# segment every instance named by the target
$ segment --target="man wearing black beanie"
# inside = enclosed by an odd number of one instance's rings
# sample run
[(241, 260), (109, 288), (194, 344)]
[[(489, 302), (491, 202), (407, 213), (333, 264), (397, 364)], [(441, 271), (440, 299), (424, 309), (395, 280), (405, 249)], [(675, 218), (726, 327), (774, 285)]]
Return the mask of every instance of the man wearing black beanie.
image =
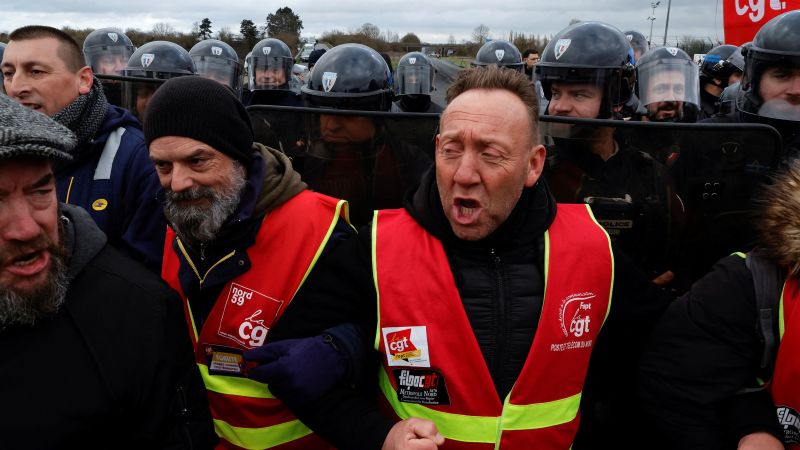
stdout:
[[(325, 448), (324, 442), (290, 414), (286, 407), (269, 392), (280, 388), (248, 379), (244, 351), (259, 347), (282, 332), (277, 319), (288, 314), (296, 317), (288, 322), (296, 324), (298, 315), (309, 314), (303, 307), (303, 287), (313, 282), (316, 265), (324, 264), (328, 250), (354, 233), (346, 220), (346, 202), (308, 191), (287, 156), (255, 142), (248, 114), (233, 92), (217, 82), (199, 77), (180, 77), (165, 82), (151, 98), (144, 120), (145, 137), (163, 189), (160, 196), (169, 225), (165, 246), (162, 277), (181, 294), (197, 361), (208, 392), (209, 403), (220, 439), (232, 445), (247, 448), (266, 448), (283, 443), (302, 448)], [(331, 355), (329, 341), (319, 340), (321, 354)]]

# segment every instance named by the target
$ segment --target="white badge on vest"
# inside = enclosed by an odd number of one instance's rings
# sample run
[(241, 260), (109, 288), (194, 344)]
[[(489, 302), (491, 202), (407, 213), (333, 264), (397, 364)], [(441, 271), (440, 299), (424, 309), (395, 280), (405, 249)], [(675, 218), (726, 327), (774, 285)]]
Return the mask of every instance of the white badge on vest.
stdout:
[(388, 366), (417, 367), (430, 367), (430, 360), (427, 337), (426, 326), (407, 326), (403, 327), (386, 327), (382, 328), (382, 333), (386, 352), (387, 362)]

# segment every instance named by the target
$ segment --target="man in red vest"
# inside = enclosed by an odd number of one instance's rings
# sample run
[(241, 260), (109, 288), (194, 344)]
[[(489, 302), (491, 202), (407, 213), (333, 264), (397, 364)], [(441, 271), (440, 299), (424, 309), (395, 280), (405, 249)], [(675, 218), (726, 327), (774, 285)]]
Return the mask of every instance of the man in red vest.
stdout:
[[(151, 99), (145, 120), (145, 135), (163, 191), (161, 200), (170, 226), (165, 243), (162, 276), (181, 295), (194, 349), (195, 359), (205, 384), (220, 448), (327, 448), (324, 444), (273, 395), (281, 390), (249, 379), (243, 353), (287, 333), (281, 322), (316, 324), (304, 319), (302, 285), (315, 279), (314, 265), (325, 263), (327, 253), (343, 238), (352, 235), (345, 202), (308, 191), (286, 155), (254, 142), (252, 128), (247, 112), (231, 90), (214, 81), (198, 77), (183, 77), (166, 81)], [(291, 333), (304, 333), (304, 325), (292, 327)], [(330, 346), (319, 338), (318, 346)]]
[(341, 322), (358, 322), (368, 337), (362, 345), (375, 348), (373, 360), (362, 361), (368, 379), (351, 378), (336, 387), (317, 399), (303, 394), (302, 384), (328, 380), (335, 369), (307, 356), (305, 339), (272, 343), (246, 355), (263, 364), (253, 371), (259, 378), (290, 386), (281, 397), (306, 424), (338, 447), (352, 449), (459, 448), (560, 449), (570, 449), (578, 431), (581, 409), (591, 413), (596, 403), (582, 394), (588, 370), (595, 381), (609, 377), (621, 385), (630, 385), (639, 344), (670, 299), (613, 250), (607, 235), (586, 205), (557, 205), (541, 177), (546, 152), (538, 139), (538, 95), (522, 73), (490, 67), (462, 71), (450, 87), (436, 142), (435, 167), (424, 174), (420, 185), (407, 194), (404, 209), (376, 211), (371, 225), (337, 249), (326, 269), (336, 283), (315, 286), (308, 311), (325, 311), (322, 328)]

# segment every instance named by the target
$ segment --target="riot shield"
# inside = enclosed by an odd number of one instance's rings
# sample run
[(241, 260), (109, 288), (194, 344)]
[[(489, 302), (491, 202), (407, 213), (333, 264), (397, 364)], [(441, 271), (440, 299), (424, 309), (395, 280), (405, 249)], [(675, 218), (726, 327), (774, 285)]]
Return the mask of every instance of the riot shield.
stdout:
[(402, 208), (404, 194), (418, 182), (424, 172), (432, 165), (439, 114), (423, 114), (332, 110), (260, 105), (247, 107), (253, 125), (256, 141), (280, 150), (290, 157), (294, 166), (311, 189), (330, 196), (349, 200), (351, 222), (357, 226), (370, 222), (374, 209)]
[(142, 122), (144, 118), (144, 112), (149, 100), (161, 84), (167, 80), (157, 79), (149, 79), (119, 75), (114, 75), (94, 74), (101, 81), (105, 93), (110, 103), (127, 109), (137, 117)]
[(547, 162), (544, 175), (558, 203), (590, 203), (596, 219), (607, 231), (618, 249), (626, 253), (652, 278), (668, 274), (674, 281), (672, 287), (679, 291), (684, 290), (709, 270), (715, 261), (735, 251), (748, 251), (755, 243), (755, 232), (751, 224), (753, 209), (751, 199), (758, 187), (767, 181), (769, 173), (777, 168), (782, 153), (780, 136), (774, 128), (758, 124), (689, 124), (580, 119), (544, 116), (541, 120), (542, 140), (547, 143)]

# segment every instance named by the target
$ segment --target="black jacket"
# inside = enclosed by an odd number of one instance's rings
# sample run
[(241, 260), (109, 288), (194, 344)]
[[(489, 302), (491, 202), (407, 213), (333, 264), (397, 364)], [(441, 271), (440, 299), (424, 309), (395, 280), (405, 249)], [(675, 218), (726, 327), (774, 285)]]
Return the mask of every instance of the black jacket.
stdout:
[[(524, 363), (535, 332), (543, 294), (543, 258), (542, 235), (554, 218), (556, 206), (543, 182), (525, 191), (510, 217), (490, 236), (481, 241), (467, 242), (455, 237), (443, 213), (436, 186), (434, 170), (424, 175), (420, 186), (407, 197), (405, 207), (426, 230), (442, 241), (469, 319), (500, 398), (509, 392)], [(669, 301), (669, 297), (636, 271), (625, 258), (615, 254), (616, 269), (612, 310), (593, 353), (589, 378), (583, 406), (584, 434), (601, 438), (596, 430), (611, 428), (609, 410), (621, 394), (631, 398), (634, 371), (640, 343)], [(362, 344), (371, 349), (377, 317), (375, 293), (371, 272), (370, 229), (364, 227), (358, 237), (344, 242), (315, 271), (315, 279), (306, 281), (303, 301), (296, 297), (269, 336), (271, 340), (312, 336), (328, 327), (347, 322), (357, 322), (364, 328), (367, 341)], [(344, 386), (334, 389), (316, 403), (298, 408), (293, 405), (291, 398), (282, 398), (305, 424), (340, 448), (355, 449), (379, 449), (394, 422), (377, 410), (374, 396), (377, 391), (377, 377), (374, 371), (379, 360), (376, 353), (367, 368), (371, 369), (358, 393)], [(316, 331), (307, 325), (310, 320), (317, 324)]]
[(782, 434), (775, 408), (767, 391), (759, 390), (745, 394), (739, 393), (744, 389), (757, 387), (756, 377), (764, 377), (759, 366), (764, 347), (756, 328), (757, 312), (753, 278), (742, 257), (734, 255), (721, 259), (709, 274), (697, 282), (690, 291), (670, 306), (653, 332), (646, 351), (642, 357), (638, 389), (652, 426), (653, 441), (671, 449), (734, 449), (741, 437), (754, 431), (766, 431), (780, 438)]
[(170, 288), (147, 269), (107, 245), (105, 237), (86, 212), (76, 207), (62, 204), (64, 237), (68, 249), (70, 285), (64, 304), (54, 316), (37, 321), (33, 326), (13, 326), (0, 330), (0, 348), (4, 349), (0, 364), (0, 447), (33, 449), (78, 448), (94, 449), (107, 448), (141, 449), (146, 448), (211, 448), (216, 441), (206, 403), (203, 385), (193, 359), (180, 301)]

